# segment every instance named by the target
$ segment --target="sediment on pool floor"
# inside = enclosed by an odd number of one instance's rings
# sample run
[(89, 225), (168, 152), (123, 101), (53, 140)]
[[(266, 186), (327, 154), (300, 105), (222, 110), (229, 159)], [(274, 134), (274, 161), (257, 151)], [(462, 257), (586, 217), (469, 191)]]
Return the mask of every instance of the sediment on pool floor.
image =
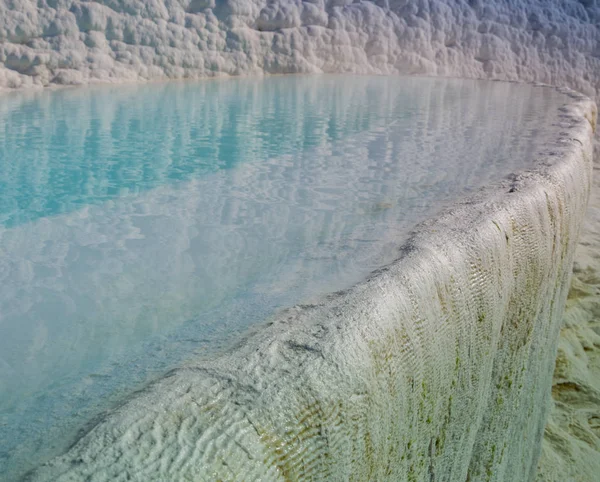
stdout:
[[(442, 474), (452, 480), (464, 480), (468, 476), (484, 480), (527, 480), (536, 468), (538, 444), (542, 434), (556, 343), (578, 231), (587, 203), (591, 165), (591, 132), (577, 121), (573, 132), (582, 142), (567, 144), (558, 159), (540, 175), (534, 173), (521, 179), (520, 189), (507, 198), (503, 188), (453, 210), (415, 236), (405, 257), (359, 286), (314, 308), (294, 310), (226, 357), (180, 371), (152, 386), (79, 441), (70, 452), (37, 471), (33, 479), (43, 480), (64, 472), (63, 477), (112, 476), (123, 470), (138, 478), (189, 476), (230, 479), (242, 477), (284, 481), (285, 477), (320, 478), (319, 474), (333, 473), (343, 478), (390, 480), (424, 480)], [(71, 461), (81, 459), (86, 462), (73, 467)]]

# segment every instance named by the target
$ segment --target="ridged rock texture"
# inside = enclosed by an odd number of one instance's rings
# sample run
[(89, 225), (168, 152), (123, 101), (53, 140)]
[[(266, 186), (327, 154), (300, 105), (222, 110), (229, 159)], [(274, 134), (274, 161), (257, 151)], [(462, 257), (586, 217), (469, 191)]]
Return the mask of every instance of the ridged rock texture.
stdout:
[(295, 307), (256, 331), (233, 352), (209, 361), (192, 361), (146, 388), (101, 421), (65, 454), (30, 474), (32, 480), (450, 480), (526, 481), (535, 477), (547, 410), (553, 366), (575, 248), (589, 193), (592, 164), (592, 127), (597, 117), (594, 103), (572, 93), (573, 100), (557, 120), (562, 133), (536, 169), (485, 190), (418, 229), (398, 260), (347, 292), (334, 294), (318, 305)]
[(593, 185), (588, 209), (576, 253), (573, 279), (567, 302), (563, 325), (560, 335), (552, 391), (552, 406), (542, 445), (542, 455), (539, 463), (538, 482), (561, 482), (565, 481), (596, 482), (600, 473), (600, 161), (600, 140), (596, 134)]
[(600, 8), (595, 0), (494, 0), (379, 0), (373, 1), (341, 0), (99, 0), (0, 0), (0, 87), (22, 87), (107, 81), (191, 78), (220, 75), (315, 72), (404, 73), (532, 81), (568, 86), (594, 96), (600, 84)]
[[(588, 192), (591, 161), (590, 133), (575, 118), (563, 121), (578, 132), (563, 139), (570, 151), (552, 169), (551, 180), (528, 179), (524, 188), (477, 219), (472, 209), (464, 216), (471, 234), (466, 237), (448, 227), (446, 244), (416, 239), (402, 264), (391, 268), (327, 306), (289, 314), (304, 327), (293, 332), (283, 319), (261, 338), (234, 358), (173, 372), (99, 425), (64, 456), (31, 476), (40, 480), (78, 480), (93, 473), (97, 480), (125, 480), (129, 474), (142, 480), (198, 476), (198, 480), (230, 480), (267, 471), (264, 479), (399, 480), (529, 480), (533, 479), (555, 346), (572, 254)], [(597, 99), (600, 92), (600, 6), (595, 0), (492, 0), (263, 1), (255, 0), (0, 0), (0, 89), (248, 74), (309, 72), (400, 73), (532, 81), (569, 86)], [(597, 180), (575, 265), (575, 274), (560, 339), (552, 392), (554, 403), (543, 444), (538, 481), (595, 481), (598, 473), (600, 402), (599, 278), (598, 187)], [(592, 122), (593, 106), (578, 104)], [(424, 252), (429, 258), (425, 267), (418, 262)], [(168, 388), (169, 398), (157, 395)], [(444, 326), (461, 327), (456, 333)]]

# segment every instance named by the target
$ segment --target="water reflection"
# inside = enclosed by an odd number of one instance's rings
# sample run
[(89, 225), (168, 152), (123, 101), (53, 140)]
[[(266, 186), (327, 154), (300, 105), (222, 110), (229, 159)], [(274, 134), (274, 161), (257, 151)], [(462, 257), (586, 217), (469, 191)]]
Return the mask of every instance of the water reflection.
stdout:
[(522, 167), (545, 142), (537, 131), (553, 120), (563, 97), (552, 91), (501, 83), (449, 80), (327, 76), (235, 80), (76, 89), (5, 97), (0, 105), (0, 440), (0, 463), (10, 478), (65, 448), (83, 422), (139, 385), (195, 353), (207, 354), (234, 340), (248, 325), (262, 320), (279, 308), (350, 285), (395, 256), (395, 249), (413, 226), (456, 197)]

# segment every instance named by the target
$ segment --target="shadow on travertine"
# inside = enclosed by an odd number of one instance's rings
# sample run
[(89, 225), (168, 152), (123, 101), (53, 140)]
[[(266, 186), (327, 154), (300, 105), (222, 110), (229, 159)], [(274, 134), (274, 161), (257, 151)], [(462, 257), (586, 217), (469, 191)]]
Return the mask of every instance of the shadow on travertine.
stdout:
[(597, 480), (600, 472), (600, 237), (600, 135), (596, 135), (593, 185), (588, 209), (576, 253), (572, 283), (567, 302), (564, 323), (560, 336), (552, 390), (553, 403), (544, 436), (537, 480), (547, 482), (592, 482)]

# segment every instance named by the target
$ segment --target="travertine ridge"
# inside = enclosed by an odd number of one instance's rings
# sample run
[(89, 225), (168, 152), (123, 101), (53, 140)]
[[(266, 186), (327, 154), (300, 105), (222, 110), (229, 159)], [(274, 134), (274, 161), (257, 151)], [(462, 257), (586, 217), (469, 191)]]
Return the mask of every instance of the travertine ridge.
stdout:
[(557, 119), (561, 133), (535, 169), (487, 189), (417, 229), (398, 260), (347, 292), (335, 294), (318, 305), (293, 308), (260, 328), (234, 351), (211, 361), (192, 361), (145, 389), (102, 420), (64, 455), (30, 474), (31, 480), (359, 480), (529, 480), (534, 477), (546, 418), (553, 365), (577, 239), (589, 194), (592, 164), (592, 138), (597, 109), (592, 101), (572, 93), (572, 102)]
[(1, 0), (0, 5), (0, 88), (11, 88), (69, 84), (191, 78), (223, 75), (334, 72), (372, 73), (406, 73), (543, 82), (555, 85), (565, 85), (592, 96), (599, 92), (600, 50), (600, 8), (595, 1), (498, 0), (486, 2), (479, 0), (369, 0), (176, 0)]

